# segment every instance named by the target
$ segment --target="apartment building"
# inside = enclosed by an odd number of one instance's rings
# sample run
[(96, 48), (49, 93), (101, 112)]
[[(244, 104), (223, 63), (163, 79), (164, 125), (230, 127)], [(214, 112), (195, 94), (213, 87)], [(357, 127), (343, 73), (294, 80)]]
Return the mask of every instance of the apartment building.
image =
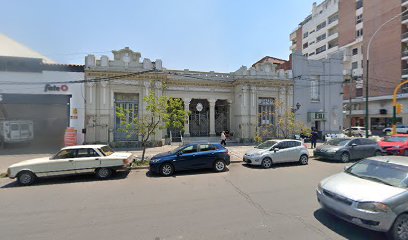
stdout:
[[(392, 107), (389, 101), (395, 87), (401, 80), (408, 79), (408, 14), (397, 16), (408, 8), (408, 0), (326, 0), (319, 4), (314, 3), (312, 7), (312, 13), (301, 22), (296, 30), (291, 33), (290, 38), (292, 42), (291, 50), (302, 54), (310, 59), (330, 58), (334, 52), (343, 52), (343, 74), (345, 82), (343, 91), (344, 106), (347, 111), (344, 126), (355, 125), (365, 126), (365, 105), (363, 99), (365, 95), (365, 74), (367, 55), (367, 51), (369, 51), (369, 121), (369, 127), (374, 130), (386, 127), (390, 124), (392, 115)], [(408, 118), (402, 116), (401, 122), (408, 123)], [(367, 49), (368, 43), (372, 37), (372, 42), (369, 50)], [(382, 108), (378, 108), (380, 100)], [(350, 116), (349, 108), (353, 109)], [(373, 34), (380, 29), (375, 35)]]

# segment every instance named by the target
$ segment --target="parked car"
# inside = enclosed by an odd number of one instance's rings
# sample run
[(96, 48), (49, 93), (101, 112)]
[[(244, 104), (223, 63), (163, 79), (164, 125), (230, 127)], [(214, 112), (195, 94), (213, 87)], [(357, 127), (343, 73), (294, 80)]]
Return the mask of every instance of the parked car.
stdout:
[(164, 176), (171, 176), (177, 171), (197, 169), (207, 169), (213, 168), (217, 172), (225, 171), (226, 167), (230, 164), (230, 156), (227, 149), (220, 144), (205, 143), (203, 144), (187, 144), (167, 153), (163, 153), (153, 156), (150, 161), (149, 168), (150, 172), (154, 173), (158, 173)]
[(385, 152), (390, 155), (398, 155), (407, 156), (408, 154), (408, 134), (397, 134), (387, 137), (386, 137), (381, 141), (379, 143), (380, 146), (384, 151)]
[(347, 168), (346, 167), (344, 172), (331, 176), (323, 180), (319, 183), (316, 191), (317, 195), (317, 199), (323, 209), (336, 216), (346, 221), (368, 229), (384, 232), (388, 232), (391, 238), (398, 240), (407, 239), (408, 231), (408, 163), (405, 157), (395, 156), (380, 156), (362, 160)]
[(334, 134), (328, 133), (324, 135), (324, 140), (327, 141), (334, 139), (341, 138), (346, 138), (347, 136), (345, 134), (341, 133), (336, 133)]
[(58, 153), (51, 157), (47, 157), (28, 160), (17, 163), (10, 166), (7, 171), (8, 178), (17, 178), (18, 183), (22, 185), (32, 185), (38, 177), (58, 176), (85, 173), (95, 173), (96, 177), (103, 179), (108, 178), (117, 170), (127, 169), (133, 161), (132, 153), (126, 153), (114, 152), (108, 145), (83, 145), (79, 146), (73, 146), (62, 148)]
[[(358, 137), (362, 137), (365, 136), (366, 132), (366, 128), (365, 127), (357, 126), (355, 127), (351, 127), (351, 132), (352, 136)], [(349, 128), (345, 129), (344, 128), (343, 132), (345, 135), (349, 135)], [(372, 134), (370, 130), (368, 130), (368, 135), (371, 136)]]
[(381, 155), (384, 153), (378, 143), (370, 139), (362, 138), (336, 138), (338, 139), (333, 139), (316, 148), (314, 151), (314, 157), (332, 160), (338, 160), (342, 162), (349, 162), (350, 160), (361, 159), (377, 155)]
[[(397, 125), (396, 128), (396, 133), (408, 134), (408, 126), (406, 125)], [(389, 128), (385, 128), (381, 131), (383, 131), (383, 133), (388, 134), (392, 132), (392, 127), (387, 127)]]
[(264, 168), (270, 168), (273, 164), (277, 163), (290, 162), (298, 162), (303, 165), (307, 165), (309, 156), (308, 151), (305, 145), (304, 146), (300, 140), (270, 140), (263, 143), (255, 147), (255, 149), (248, 151), (243, 157), (244, 162), (250, 165), (262, 166)]
[(33, 140), (34, 136), (33, 125), (33, 121), (29, 120), (4, 120), (0, 121), (0, 147), (4, 147), (5, 144), (24, 143), (29, 143)]

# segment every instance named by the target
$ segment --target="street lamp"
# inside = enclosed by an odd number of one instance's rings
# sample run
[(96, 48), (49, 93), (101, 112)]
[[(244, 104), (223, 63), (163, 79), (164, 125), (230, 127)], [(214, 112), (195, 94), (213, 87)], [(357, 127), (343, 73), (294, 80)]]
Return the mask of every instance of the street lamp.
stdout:
[(366, 68), (366, 96), (365, 103), (366, 107), (365, 112), (365, 130), (366, 128), (365, 135), (367, 139), (368, 137), (369, 127), (369, 111), (368, 107), (369, 103), (368, 98), (369, 100), (369, 59), (370, 47), (373, 40), (377, 33), (386, 25), (400, 16), (408, 12), (408, 9), (406, 9), (406, 10), (398, 14), (382, 24), (374, 33), (369, 40), (367, 47), (367, 51)]
[(294, 106), (296, 107), (292, 107), (292, 112), (294, 113), (300, 109), (301, 105), (299, 102)]

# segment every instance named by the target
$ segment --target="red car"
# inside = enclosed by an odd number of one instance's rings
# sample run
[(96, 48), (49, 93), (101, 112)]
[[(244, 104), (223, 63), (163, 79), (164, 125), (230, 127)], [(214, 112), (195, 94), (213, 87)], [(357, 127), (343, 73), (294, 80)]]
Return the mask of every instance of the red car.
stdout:
[(391, 136), (390, 136), (383, 139), (383, 140), (378, 143), (379, 145), (387, 154), (392, 155), (397, 155), (408, 156), (408, 134), (396, 134)]

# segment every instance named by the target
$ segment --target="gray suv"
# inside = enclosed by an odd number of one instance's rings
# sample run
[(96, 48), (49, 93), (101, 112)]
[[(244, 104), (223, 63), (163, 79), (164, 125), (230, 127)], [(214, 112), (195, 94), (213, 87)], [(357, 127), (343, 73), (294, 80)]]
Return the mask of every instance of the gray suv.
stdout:
[(381, 147), (374, 140), (363, 138), (336, 138), (338, 139), (333, 139), (318, 147), (314, 151), (314, 157), (344, 162), (348, 162), (351, 160), (361, 159), (369, 157), (383, 155), (383, 151)]

